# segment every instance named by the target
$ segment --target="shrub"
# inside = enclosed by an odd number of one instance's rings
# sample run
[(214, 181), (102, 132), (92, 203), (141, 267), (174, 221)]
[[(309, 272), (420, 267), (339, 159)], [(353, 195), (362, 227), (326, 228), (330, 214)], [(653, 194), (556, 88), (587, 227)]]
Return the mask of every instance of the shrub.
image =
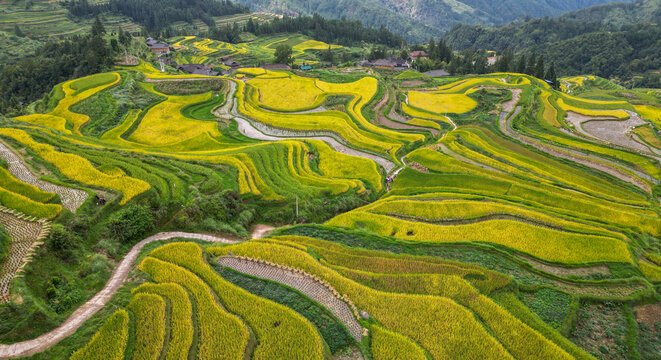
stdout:
[(110, 236), (117, 239), (123, 243), (129, 243), (139, 239), (154, 228), (154, 218), (149, 208), (145, 206), (131, 205), (112, 214), (108, 219), (106, 224), (107, 230)]
[(55, 255), (64, 260), (70, 258), (73, 250), (78, 247), (82, 240), (77, 236), (73, 234), (63, 226), (59, 224), (54, 224), (51, 229), (51, 232), (49, 236), (48, 247)]

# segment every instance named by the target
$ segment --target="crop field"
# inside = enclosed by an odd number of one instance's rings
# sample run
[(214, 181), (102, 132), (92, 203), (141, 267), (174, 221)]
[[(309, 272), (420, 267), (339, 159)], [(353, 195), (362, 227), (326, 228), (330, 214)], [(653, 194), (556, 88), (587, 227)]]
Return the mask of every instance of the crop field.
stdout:
[[(79, 317), (74, 334), (61, 338), (42, 353), (22, 354), (32, 359), (340, 359), (609, 359), (593, 340), (629, 359), (644, 359), (644, 350), (659, 345), (644, 327), (653, 310), (639, 310), (658, 301), (661, 278), (661, 144), (659, 112), (661, 100), (644, 90), (620, 88), (599, 77), (586, 76), (562, 79), (562, 92), (531, 76), (507, 73), (434, 79), (412, 70), (356, 69), (273, 70), (259, 65), (271, 62), (278, 45), (291, 45), (295, 64), (315, 64), (329, 47), (338, 53), (354, 49), (327, 44), (303, 35), (279, 34), (234, 44), (193, 36), (170, 38), (175, 63), (199, 63), (226, 70), (224, 56), (243, 66), (224, 76), (188, 75), (143, 58), (136, 66), (122, 66), (57, 85), (42, 105), (17, 116), (2, 118), (0, 131), (0, 222), (1, 301), (0, 316), (0, 358), (9, 344), (48, 334), (69, 317)], [(607, 142), (590, 136), (590, 122), (633, 124)], [(605, 321), (589, 325), (590, 314), (600, 314)], [(620, 147), (622, 137), (642, 147)], [(93, 297), (105, 286), (102, 299)]]
[(271, 61), (278, 45), (286, 44), (292, 47), (294, 64), (315, 64), (319, 62), (319, 52), (331, 49), (339, 52), (351, 50), (338, 45), (330, 44), (315, 40), (303, 35), (276, 35), (272, 36), (263, 36), (250, 41), (235, 44), (204, 38), (192, 36), (178, 37), (170, 39), (174, 48), (178, 50), (174, 59), (178, 64), (189, 63), (196, 63), (209, 65), (214, 64), (222, 66), (222, 58), (229, 57), (242, 65), (252, 66)]

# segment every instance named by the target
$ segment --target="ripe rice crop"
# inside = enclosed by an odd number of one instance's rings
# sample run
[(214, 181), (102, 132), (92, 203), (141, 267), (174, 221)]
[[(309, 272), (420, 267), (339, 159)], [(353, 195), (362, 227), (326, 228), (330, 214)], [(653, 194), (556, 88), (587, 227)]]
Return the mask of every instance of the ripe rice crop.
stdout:
[[(249, 333), (242, 321), (236, 316), (225, 311), (215, 300), (209, 286), (191, 272), (174, 264), (148, 257), (140, 264), (139, 269), (151, 276), (153, 280), (159, 283), (176, 283), (187, 289), (191, 293), (196, 305), (199, 334), (197, 359), (242, 359), (244, 350), (248, 344), (249, 338)], [(217, 349), (226, 349), (221, 354)]]
[(49, 202), (56, 194), (45, 192), (33, 185), (25, 183), (15, 178), (9, 171), (2, 167), (0, 167), (0, 187), (12, 192), (17, 193), (38, 202)]
[(153, 284), (148, 283), (142, 285), (134, 290), (133, 293), (145, 293), (156, 294), (168, 299), (171, 305), (170, 316), (170, 336), (166, 353), (164, 358), (167, 360), (177, 360), (186, 358), (193, 341), (194, 331), (192, 321), (193, 312), (191, 303), (189, 299), (188, 294), (181, 285), (173, 283)]
[(477, 102), (471, 98), (463, 94), (446, 94), (412, 91), (407, 92), (410, 106), (426, 111), (437, 114), (450, 113), (462, 114), (471, 111), (477, 106)]
[(373, 186), (376, 192), (382, 191), (382, 179), (375, 162), (365, 158), (347, 155), (334, 150), (328, 145), (322, 141), (316, 140), (308, 140), (316, 149), (319, 154), (319, 170), (327, 177), (331, 178), (354, 179), (360, 179), (368, 183)]
[(323, 92), (315, 84), (315, 80), (311, 78), (293, 77), (270, 79), (266, 79), (262, 76), (247, 81), (249, 85), (257, 89), (258, 101), (266, 107), (271, 109), (283, 111), (293, 111), (302, 110), (319, 106), (323, 100)]
[[(410, 107), (407, 103), (402, 103), (401, 106), (404, 113), (416, 118), (427, 119), (439, 121), (446, 123), (451, 125), (450, 121), (444, 116), (435, 114)], [(410, 120), (412, 121), (416, 119)]]
[(439, 130), (441, 130), (441, 126), (436, 122), (428, 120), (418, 118), (414, 118), (406, 122), (407, 124), (420, 126), (422, 127), (433, 128)]
[(495, 215), (510, 215), (522, 218), (522, 221), (532, 221), (570, 231), (591, 234), (597, 234), (620, 239), (626, 242), (626, 237), (619, 233), (608, 231), (601, 228), (550, 216), (543, 213), (516, 206), (486, 201), (458, 200), (451, 199), (440, 201), (416, 201), (408, 200), (380, 201), (367, 207), (370, 212), (393, 216), (402, 216), (421, 219), (431, 222), (478, 219)]
[(132, 355), (132, 359), (141, 360), (154, 360), (158, 359), (164, 344), (165, 336), (166, 305), (164, 301), (160, 296), (152, 294), (140, 293), (135, 295), (127, 307), (134, 315), (135, 322), (136, 326), (135, 335), (134, 351)]
[(90, 342), (84, 347), (73, 353), (70, 360), (120, 360), (124, 359), (124, 353), (128, 339), (129, 325), (129, 314), (124, 310), (118, 310), (105, 321), (103, 325), (95, 334)]
[[(489, 298), (479, 293), (464, 280), (454, 275), (385, 274), (377, 274), (346, 269), (341, 272), (349, 277), (372, 288), (387, 291), (435, 295), (448, 297), (469, 308), (477, 314), (485, 324), (491, 330), (510, 353), (517, 359), (572, 359), (569, 355), (536, 331), (516, 318)], [(517, 336), (512, 336), (513, 332)]]
[(418, 273), (422, 274), (435, 273), (447, 275), (451, 274), (463, 277), (470, 275), (471, 283), (483, 293), (488, 293), (508, 285), (511, 281), (508, 277), (499, 273), (487, 270), (477, 265), (442, 259), (436, 257), (395, 254), (387, 252), (345, 247), (336, 243), (303, 236), (277, 236), (269, 239), (278, 243), (285, 242), (288, 246), (297, 247), (303, 244), (302, 250), (312, 249), (323, 256), (327, 263), (349, 268), (355, 268), (371, 272), (390, 273)]
[(0, 187), (0, 204), (7, 207), (17, 210), (25, 214), (45, 219), (52, 219), (60, 213), (62, 209), (61, 205), (57, 204), (46, 204), (35, 201), (19, 193), (16, 193)]
[(89, 120), (89, 116), (72, 112), (68, 109), (73, 105), (91, 96), (96, 93), (116, 84), (120, 82), (121, 76), (117, 73), (103, 73), (69, 81), (62, 84), (62, 88), (65, 94), (65, 96), (49, 114), (35, 114), (17, 117), (16, 119), (22, 121), (51, 128), (62, 132), (68, 134), (72, 133), (66, 124), (71, 123), (74, 133), (79, 134), (79, 128)]
[(653, 253), (648, 253), (647, 252), (646, 257), (655, 264), (661, 266), (661, 255), (660, 255)]
[(374, 360), (426, 360), (427, 358), (424, 351), (416, 343), (402, 335), (383, 328), (377, 325), (372, 325), (371, 330), (370, 349)]
[(635, 110), (639, 113), (640, 116), (646, 119), (651, 121), (655, 124), (658, 129), (661, 129), (661, 108), (655, 106), (647, 105), (634, 105)]
[(562, 109), (566, 111), (571, 111), (580, 114), (588, 116), (597, 117), (612, 117), (618, 119), (626, 119), (630, 117), (625, 111), (619, 110), (596, 110), (585, 108), (575, 106), (567, 104), (561, 97), (557, 101), (558, 106)]
[(326, 43), (320, 41), (314, 40), (307, 40), (300, 43), (294, 46), (293, 45), (293, 50), (299, 52), (303, 52), (307, 50), (328, 50), (329, 48), (334, 49), (343, 48), (339, 45), (330, 45)]
[(643, 126), (636, 127), (633, 131), (641, 138), (643, 142), (650, 146), (654, 147), (661, 150), (661, 135), (657, 135), (656, 130), (650, 125), (645, 125)]
[(62, 174), (67, 177), (83, 184), (108, 188), (118, 191), (123, 195), (120, 205), (126, 204), (132, 198), (148, 190), (151, 186), (144, 181), (126, 176), (120, 176), (116, 177), (107, 175), (93, 167), (88, 160), (77, 155), (66, 153), (56, 151), (51, 145), (42, 144), (35, 141), (25, 132), (21, 130), (4, 128), (6, 129), (0, 129), (0, 135), (8, 136), (21, 143), (29, 147), (38, 154), (41, 158), (57, 167)]
[[(323, 266), (304, 251), (285, 246), (256, 242), (250, 242), (222, 248), (210, 248), (211, 252), (216, 255), (227, 254), (230, 250), (236, 255), (249, 256), (295, 267), (326, 280), (341, 294), (346, 294), (361, 309), (366, 311), (385, 328), (399, 333), (410, 338), (428, 351), (432, 358), (463, 359), (471, 358), (480, 359), (513, 359), (506, 351), (482, 326), (468, 310), (448, 298), (426, 295), (400, 294), (379, 291), (359, 284), (342, 276), (335, 271)], [(456, 336), (457, 332), (463, 333), (461, 337)]]
[(601, 262), (605, 261), (624, 262), (633, 262), (625, 241), (602, 236), (577, 234), (550, 229), (510, 220), (493, 220), (470, 224), (450, 226), (446, 226), (407, 221), (396, 218), (359, 211), (354, 211), (337, 216), (326, 223), (330, 225), (352, 227), (361, 227), (381, 235), (395, 237), (400, 239), (409, 240), (440, 242), (453, 242), (469, 241), (488, 242), (506, 246), (543, 259), (555, 262), (568, 263)]
[(543, 110), (542, 117), (546, 123), (554, 127), (558, 127), (558, 128), (562, 126), (558, 120), (558, 111), (550, 102), (552, 98), (550, 92), (542, 92), (540, 96), (543, 106)]
[(638, 264), (640, 269), (646, 277), (655, 282), (660, 282), (661, 280), (661, 266), (657, 266), (646, 262), (641, 260)]
[(221, 136), (216, 121), (210, 121), (196, 120), (184, 117), (181, 112), (184, 108), (193, 104), (203, 103), (211, 99), (212, 93), (207, 93), (192, 95), (177, 96), (173, 95), (168, 96), (163, 94), (157, 93), (159, 95), (167, 97), (167, 100), (159, 103), (150, 108), (135, 131), (131, 135), (128, 139), (145, 145), (158, 146), (169, 145), (191, 139), (202, 134), (209, 134), (212, 136)]
[(323, 341), (315, 328), (301, 315), (286, 307), (258, 297), (228, 282), (221, 277), (204, 262), (202, 250), (196, 243), (173, 243), (161, 247), (152, 252), (150, 256), (161, 260), (169, 261), (186, 268), (198, 276), (211, 287), (225, 307), (231, 312), (241, 316), (255, 333), (259, 342), (254, 350), (252, 358), (257, 360), (296, 359), (322, 359), (324, 355)]

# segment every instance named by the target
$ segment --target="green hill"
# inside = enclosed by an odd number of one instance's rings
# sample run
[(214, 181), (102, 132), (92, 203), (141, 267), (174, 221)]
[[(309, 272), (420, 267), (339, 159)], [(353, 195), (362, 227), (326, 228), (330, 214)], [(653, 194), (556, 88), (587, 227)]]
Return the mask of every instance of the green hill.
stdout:
[(316, 13), (328, 18), (340, 18), (359, 19), (368, 26), (384, 26), (396, 33), (403, 35), (411, 42), (424, 42), (431, 36), (438, 36), (442, 31), (450, 29), (456, 23), (493, 25), (507, 23), (526, 15), (535, 17), (554, 16), (565, 12), (610, 2), (609, 0), (583, 0), (577, 1), (555, 0), (533, 0), (529, 1), (507, 0), (503, 1), (485, 0), (436, 0), (432, 1), (422, 0), (403, 1), (399, 0), (334, 0), (330, 1), (314, 0), (266, 0), (238, 0), (239, 3), (249, 6), (253, 11), (263, 11), (291, 15), (308, 15)]

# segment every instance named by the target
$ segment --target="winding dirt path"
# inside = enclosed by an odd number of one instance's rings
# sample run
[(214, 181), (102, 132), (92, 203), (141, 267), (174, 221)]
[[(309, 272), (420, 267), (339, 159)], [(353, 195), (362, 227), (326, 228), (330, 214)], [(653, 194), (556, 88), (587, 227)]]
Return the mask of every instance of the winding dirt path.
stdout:
[(0, 359), (7, 359), (28, 356), (44, 351), (73, 333), (99, 310), (104, 307), (110, 299), (123, 284), (131, 270), (136, 259), (145, 245), (154, 241), (176, 238), (198, 239), (211, 242), (228, 243), (235, 243), (239, 241), (203, 234), (176, 232), (162, 232), (144, 239), (134, 246), (114, 270), (110, 278), (102, 290), (75, 311), (57, 328), (34, 339), (7, 345), (0, 343)]

